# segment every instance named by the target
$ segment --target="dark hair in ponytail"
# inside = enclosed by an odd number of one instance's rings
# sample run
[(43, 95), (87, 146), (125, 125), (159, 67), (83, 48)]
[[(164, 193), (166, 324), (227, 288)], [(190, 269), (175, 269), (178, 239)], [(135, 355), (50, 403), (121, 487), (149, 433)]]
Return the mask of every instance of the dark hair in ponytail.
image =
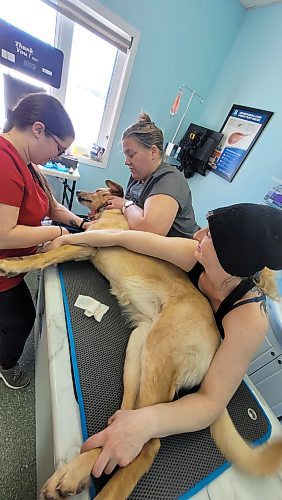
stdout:
[(151, 120), (150, 116), (146, 112), (141, 111), (138, 117), (138, 121), (129, 127), (123, 132), (122, 139), (123, 140), (131, 136), (143, 146), (144, 148), (149, 149), (154, 145), (156, 145), (162, 158), (164, 156), (163, 145), (164, 140), (162, 131)]
[[(31, 126), (37, 121), (42, 122), (47, 130), (61, 139), (70, 138), (74, 139), (75, 135), (73, 126), (69, 116), (61, 103), (54, 97), (44, 93), (32, 93), (20, 99), (13, 109), (7, 109), (7, 118), (3, 130), (5, 134), (15, 127), (22, 131)], [(50, 185), (44, 176), (30, 163), (28, 167), (33, 177), (45, 192), (49, 200), (50, 206), (55, 206), (55, 200)]]
[(7, 111), (7, 118), (2, 132), (9, 132), (14, 127), (23, 130), (32, 125), (37, 121), (43, 122), (47, 130), (61, 139), (64, 139), (68, 137), (74, 138), (75, 134), (73, 126), (69, 116), (61, 103), (54, 97), (44, 93), (33, 93), (21, 98), (15, 106)]

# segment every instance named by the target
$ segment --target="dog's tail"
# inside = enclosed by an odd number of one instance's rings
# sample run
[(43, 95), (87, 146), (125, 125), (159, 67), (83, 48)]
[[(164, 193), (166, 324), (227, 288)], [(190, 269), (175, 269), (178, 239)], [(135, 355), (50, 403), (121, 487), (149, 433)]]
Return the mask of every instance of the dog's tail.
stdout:
[(252, 448), (240, 435), (236, 429), (226, 409), (220, 416), (211, 426), (211, 433), (218, 447), (227, 460), (231, 462), (240, 469), (253, 475), (263, 476), (278, 473), (282, 465), (282, 440), (275, 441), (264, 446), (259, 446)]

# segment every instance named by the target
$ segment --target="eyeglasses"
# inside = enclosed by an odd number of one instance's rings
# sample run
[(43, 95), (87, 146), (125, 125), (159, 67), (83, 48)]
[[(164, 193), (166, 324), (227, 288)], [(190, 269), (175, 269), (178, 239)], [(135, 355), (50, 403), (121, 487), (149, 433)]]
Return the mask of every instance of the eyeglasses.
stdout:
[(45, 127), (45, 130), (48, 135), (52, 137), (55, 142), (57, 146), (58, 152), (57, 156), (59, 156), (63, 155), (66, 151), (66, 149), (63, 149), (59, 142), (57, 140), (55, 136)]

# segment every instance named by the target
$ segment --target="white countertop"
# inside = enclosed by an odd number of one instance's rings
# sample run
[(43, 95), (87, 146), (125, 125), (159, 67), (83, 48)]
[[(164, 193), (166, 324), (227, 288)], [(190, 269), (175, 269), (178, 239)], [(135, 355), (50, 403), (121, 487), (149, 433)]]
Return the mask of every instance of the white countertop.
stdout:
[[(54, 440), (54, 452), (55, 466), (64, 464), (79, 453), (82, 439), (78, 406), (74, 396), (69, 355), (69, 350), (61, 289), (58, 272), (54, 266), (44, 271), (46, 315), (50, 381)], [(230, 467), (206, 487), (193, 496), (197, 500), (282, 500), (282, 475), (269, 478), (255, 478), (237, 471), (234, 467)], [(251, 381), (247, 378), (247, 383), (260, 403), (271, 422), (272, 428), (272, 436), (282, 435), (282, 427), (268, 406), (257, 391)], [(89, 499), (88, 493), (84, 492), (75, 498), (82, 500)]]
[(55, 169), (49, 168), (44, 167), (46, 166), (38, 165), (39, 169), (42, 174), (60, 178), (74, 181), (78, 181), (80, 178), (80, 174), (78, 168), (77, 168), (71, 173), (68, 171), (64, 171), (54, 168)]

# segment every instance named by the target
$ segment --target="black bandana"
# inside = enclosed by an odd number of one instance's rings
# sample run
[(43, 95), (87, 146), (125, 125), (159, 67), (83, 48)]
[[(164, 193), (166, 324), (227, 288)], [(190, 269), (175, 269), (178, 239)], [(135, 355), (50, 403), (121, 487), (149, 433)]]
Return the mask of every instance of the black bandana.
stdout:
[(242, 203), (216, 209), (208, 213), (207, 218), (211, 235), (217, 256), (221, 265), (226, 272), (234, 276), (246, 277), (251, 276), (260, 271), (266, 266), (273, 270), (282, 269), (282, 210), (268, 206), (248, 203)]

